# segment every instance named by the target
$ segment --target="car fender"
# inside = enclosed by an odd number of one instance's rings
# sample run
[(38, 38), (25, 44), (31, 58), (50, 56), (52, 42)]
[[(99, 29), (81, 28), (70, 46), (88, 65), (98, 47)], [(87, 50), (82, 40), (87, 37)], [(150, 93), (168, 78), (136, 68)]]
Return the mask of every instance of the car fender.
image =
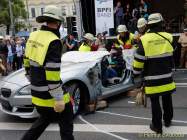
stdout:
[(61, 79), (64, 85), (65, 84), (66, 84), (72, 81), (79, 81), (83, 83), (85, 83), (83, 84), (87, 87), (89, 94), (88, 92), (90, 99), (89, 98), (90, 102), (93, 101), (95, 101), (97, 99), (97, 95), (95, 89), (94, 91), (94, 86), (90, 84), (90, 82), (86, 74), (86, 73), (80, 75), (80, 72), (75, 72), (77, 71), (73, 72), (72, 72), (71, 76), (70, 74), (66, 74), (66, 73), (61, 74)]

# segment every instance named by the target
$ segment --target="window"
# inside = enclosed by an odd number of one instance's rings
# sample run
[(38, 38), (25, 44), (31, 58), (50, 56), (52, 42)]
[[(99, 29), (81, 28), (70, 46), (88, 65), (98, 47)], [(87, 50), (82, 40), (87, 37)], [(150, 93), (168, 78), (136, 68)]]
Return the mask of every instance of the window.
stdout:
[(76, 15), (76, 12), (75, 5), (72, 5), (72, 11), (73, 15)]
[(62, 16), (66, 16), (66, 7), (64, 6), (62, 6)]
[(35, 18), (36, 17), (35, 8), (31, 8), (31, 14), (32, 18)]
[(43, 15), (44, 9), (45, 8), (41, 8), (41, 15)]

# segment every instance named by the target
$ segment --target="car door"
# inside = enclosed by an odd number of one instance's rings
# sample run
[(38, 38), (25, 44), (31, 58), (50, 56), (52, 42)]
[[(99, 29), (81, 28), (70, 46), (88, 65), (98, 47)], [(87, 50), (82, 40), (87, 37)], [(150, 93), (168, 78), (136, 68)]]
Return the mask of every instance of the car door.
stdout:
[[(122, 75), (120, 83), (115, 84), (110, 86), (104, 86), (102, 83), (102, 97), (100, 98), (103, 98), (115, 95), (121, 93), (122, 93), (131, 89), (134, 88), (134, 83), (132, 71), (127, 69), (124, 69), (124, 74)], [(105, 55), (105, 59), (104, 57), (103, 60), (106, 59), (107, 59)], [(101, 68), (102, 66), (102, 60), (101, 62)]]

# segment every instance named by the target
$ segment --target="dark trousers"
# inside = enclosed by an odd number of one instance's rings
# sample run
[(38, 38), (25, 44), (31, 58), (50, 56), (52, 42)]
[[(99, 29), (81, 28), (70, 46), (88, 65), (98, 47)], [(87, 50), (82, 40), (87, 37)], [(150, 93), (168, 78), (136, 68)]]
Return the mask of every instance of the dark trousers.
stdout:
[(22, 62), (23, 64), (22, 57), (17, 57), (17, 70), (21, 69), (22, 67)]
[(186, 61), (187, 57), (187, 47), (182, 47), (181, 50), (181, 55), (180, 62), (180, 66), (182, 69), (185, 63), (185, 68), (187, 68), (186, 62), (187, 60)]
[(116, 28), (120, 25), (121, 25), (123, 21), (123, 17), (121, 16), (116, 16), (115, 21), (116, 19)]
[[(151, 102), (152, 114), (152, 123), (154, 126), (155, 127), (159, 129), (162, 129), (162, 111), (159, 100), (159, 96), (152, 96), (154, 97), (150, 97)], [(163, 119), (165, 123), (167, 123), (171, 121), (173, 117), (173, 111), (172, 98), (171, 94), (164, 94), (166, 95), (162, 95), (162, 99), (163, 113), (164, 111), (163, 115)]]
[(37, 110), (40, 115), (40, 116), (32, 126), (25, 134), (21, 140), (37, 140), (44, 131), (49, 124), (53, 122), (57, 122), (60, 128), (60, 132), (61, 138), (63, 140), (74, 140), (73, 133), (73, 109), (71, 103), (67, 104), (66, 103), (65, 110), (61, 113), (56, 113), (52, 108), (48, 109), (50, 108), (41, 107), (37, 107)]
[(13, 70), (17, 70), (16, 69), (17, 57), (15, 53), (13, 56), (13, 65), (12, 63)]

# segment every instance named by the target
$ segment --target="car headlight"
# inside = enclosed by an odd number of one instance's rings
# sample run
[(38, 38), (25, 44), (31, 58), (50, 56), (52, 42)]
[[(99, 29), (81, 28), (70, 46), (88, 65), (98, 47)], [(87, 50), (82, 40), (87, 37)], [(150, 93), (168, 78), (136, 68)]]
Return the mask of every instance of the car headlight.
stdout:
[(18, 93), (21, 95), (31, 95), (31, 85), (26, 85), (28, 86), (24, 86), (24, 87), (20, 89)]

